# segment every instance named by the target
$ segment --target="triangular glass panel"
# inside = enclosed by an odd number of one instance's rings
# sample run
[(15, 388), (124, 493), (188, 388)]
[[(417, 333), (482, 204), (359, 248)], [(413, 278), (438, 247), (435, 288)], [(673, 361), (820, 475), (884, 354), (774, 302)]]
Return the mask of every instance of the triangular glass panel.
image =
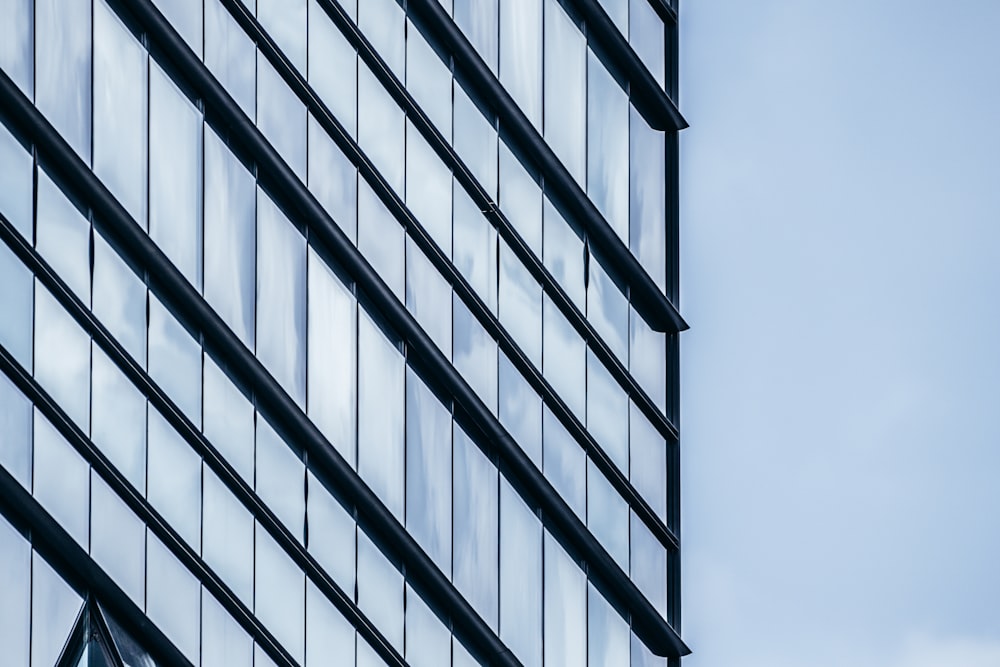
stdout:
[(102, 607), (98, 605), (102, 618), (106, 623), (118, 654), (121, 658), (124, 667), (156, 667), (156, 663), (149, 654), (111, 615), (106, 613)]
[(89, 600), (79, 617), (68, 639), (62, 656), (57, 663), (57, 667), (121, 667), (121, 662), (102, 621), (98, 616), (92, 600)]

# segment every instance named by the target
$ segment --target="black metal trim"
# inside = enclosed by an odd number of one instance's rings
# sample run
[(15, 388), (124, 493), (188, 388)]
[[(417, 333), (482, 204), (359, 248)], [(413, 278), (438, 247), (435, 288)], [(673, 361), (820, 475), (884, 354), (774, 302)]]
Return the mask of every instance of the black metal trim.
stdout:
[[(88, 591), (102, 599), (133, 635), (139, 638), (158, 662), (166, 666), (193, 667), (190, 663), (132, 600), (96, 563), (89, 555), (4, 467), (0, 466), (0, 511), (17, 528), (28, 535), (33, 548), (78, 590)], [(6, 368), (9, 357), (6, 349), (0, 348), (0, 363)]]
[(353, 597), (349, 595), (325, 572), (312, 555), (297, 542), (290, 532), (218, 451), (190, 421), (173, 401), (130, 356), (103, 325), (78, 299), (60, 278), (14, 229), (12, 224), (0, 213), (0, 237), (41, 283), (50, 291), (63, 307), (178, 433), (197, 453), (255, 519), (284, 550), (292, 560), (358, 631), (387, 664), (397, 667), (406, 667), (405, 661), (376, 627), (353, 602)]
[[(688, 328), (679, 312), (645, 271), (586, 195), (509, 94), (502, 86), (437, 0), (408, 0), (407, 7), (418, 15), (420, 21), (447, 50), (454, 54), (456, 73), (471, 86), (475, 95), (488, 102), (498, 116), (503, 133), (514, 141), (524, 154), (530, 155), (544, 175), (546, 190), (555, 193), (557, 199), (567, 207), (571, 216), (585, 228), (589, 238), (616, 269), (628, 285), (632, 304), (647, 323), (656, 331), (682, 331)], [(659, 89), (665, 100), (666, 95)]]

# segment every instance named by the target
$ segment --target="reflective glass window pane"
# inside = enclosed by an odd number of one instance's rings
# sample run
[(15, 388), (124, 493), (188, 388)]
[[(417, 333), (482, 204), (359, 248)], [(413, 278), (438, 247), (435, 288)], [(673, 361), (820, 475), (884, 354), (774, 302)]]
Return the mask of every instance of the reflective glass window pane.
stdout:
[(450, 171), (408, 119), (407, 126), (406, 167), (407, 173), (406, 205), (446, 256), (450, 257), (452, 248), (452, 205), (452, 176)]
[(536, 128), (541, 129), (542, 99), (542, 4), (536, 0), (504, 0), (500, 3), (499, 26), (499, 76), (501, 82)]
[(240, 600), (250, 609), (253, 604), (253, 572), (254, 518), (211, 469), (204, 468), (203, 546), (202, 555), (206, 563), (227, 585)]
[(586, 454), (556, 417), (545, 406), (543, 421), (543, 468), (545, 476), (579, 517), (584, 519), (586, 515)]
[(307, 498), (308, 550), (341, 588), (352, 595), (355, 587), (356, 543), (356, 526), (352, 515), (340, 504), (311, 472), (307, 471), (308, 494)]
[(202, 191), (201, 163), (203, 126), (200, 113), (158, 66), (150, 62), (149, 145), (149, 234), (160, 248), (195, 287), (201, 287)]
[(456, 0), (454, 8), (454, 19), (471, 43), (493, 72), (497, 72), (498, 50), (498, 0)]
[(147, 593), (146, 612), (150, 619), (192, 663), (198, 664), (200, 619), (200, 585), (198, 581), (157, 537), (147, 530), (147, 574), (146, 589)]
[(147, 158), (147, 52), (103, 0), (94, 0), (94, 171), (138, 223), (144, 226), (146, 210)]
[(497, 198), (498, 144), (497, 132), (491, 114), (485, 117), (461, 87), (456, 86), (454, 93), (454, 135), (453, 144), (456, 151), (492, 200)]
[(306, 366), (306, 240), (263, 191), (258, 190), (257, 261), (257, 356), (294, 400), (300, 405), (305, 403)]
[(0, 442), (0, 463), (21, 485), (31, 490), (32, 404), (20, 391), (6, 375), (0, 373), (0, 433), (4, 434)]
[(447, 61), (441, 59), (414, 24), (408, 22), (406, 47), (407, 69), (406, 87), (423, 113), (427, 116), (447, 141), (451, 141), (452, 117), (452, 76)]
[(274, 147), (288, 165), (301, 179), (305, 180), (306, 168), (306, 109), (303, 103), (299, 100), (274, 68), (262, 54), (258, 53), (257, 76), (257, 125), (261, 132)]
[(513, 154), (503, 141), (500, 146), (499, 169), (500, 187), (499, 198), (501, 207), (507, 219), (536, 256), (542, 256), (542, 195), (540, 186)]
[(667, 466), (666, 443), (664, 439), (634, 404), (630, 404), (630, 422), (631, 470), (630, 479), (633, 485), (661, 519), (666, 519), (666, 476)]
[(33, 277), (31, 272), (5, 244), (0, 243), (0, 312), (4, 313), (0, 321), (0, 343), (27, 371), (32, 368)]
[(668, 663), (667, 658), (654, 655), (638, 638), (635, 634), (631, 634), (631, 667), (666, 667)]
[(33, 476), (33, 492), (36, 499), (85, 550), (89, 542), (89, 465), (51, 423), (36, 410), (34, 421)]
[(405, 628), (406, 636), (405, 657), (407, 664), (413, 667), (437, 667), (442, 664), (447, 664), (447, 657), (450, 652), (451, 634), (449, 630), (434, 614), (427, 605), (411, 587), (406, 586)]
[(629, 248), (662, 291), (665, 287), (666, 258), (666, 242), (665, 238), (666, 212), (665, 192), (666, 184), (666, 154), (664, 133), (651, 129), (633, 107), (630, 114), (630, 145)]
[(667, 556), (665, 547), (654, 537), (648, 528), (634, 513), (630, 511), (631, 545), (631, 560), (630, 577), (639, 589), (655, 608), (666, 618), (667, 592)]
[[(14, 665), (29, 665), (30, 601), (30, 580), (31, 548), (27, 540), (0, 516), (0, 560), (4, 565), (0, 570), (0, 588), (4, 593), (0, 598), (0, 639), (4, 647), (4, 658)], [(0, 392), (3, 391), (2, 384), (7, 378), (0, 378)]]
[(293, 451), (264, 418), (258, 413), (257, 422), (256, 463), (256, 480), (255, 489), (260, 498), (277, 516), (297, 540), (304, 541), (303, 535), (305, 515), (305, 467), (299, 455)]
[(627, 396), (602, 363), (588, 349), (587, 354), (587, 429), (620, 470), (624, 473), (628, 471), (629, 451), (628, 410), (629, 401)]
[(544, 659), (546, 665), (586, 665), (586, 595), (587, 581), (584, 573), (562, 548), (558, 541), (546, 532), (545, 536), (544, 573)]
[[(364, 63), (359, 66), (358, 85), (358, 108), (366, 110), (358, 119), (358, 143), (390, 186), (398, 193), (403, 193), (405, 156), (404, 125), (404, 114)], [(386, 0), (394, 4), (393, 0)]]
[(43, 170), (39, 170), (37, 185), (37, 206), (36, 247), (41, 255), (68, 285), (85, 305), (90, 305), (90, 222), (87, 216), (78, 209), (54, 183)]
[(599, 257), (591, 254), (589, 264), (589, 282), (587, 292), (587, 319), (622, 364), (628, 367), (628, 302), (622, 291), (618, 288), (601, 265)]
[(260, 645), (255, 643), (254, 646), (254, 667), (277, 667), (277, 665), (271, 657)]
[(499, 504), (498, 471), (467, 435), (456, 425), (454, 433), (454, 565), (453, 582), (492, 629), (497, 629), (499, 595), (498, 590)]
[(306, 25), (307, 11), (306, 0), (257, 0), (257, 17), (261, 24), (293, 66), (303, 74), (306, 70)]
[(0, 14), (6, 18), (0, 25), (0, 67), (21, 89), (31, 99), (33, 95), (33, 0), (1, 0), (0, 5)]
[(202, 38), (203, 34), (202, 21), (202, 0), (154, 0), (157, 6), (171, 25), (182, 37), (196, 54), (200, 56), (202, 51)]
[(107, 242), (100, 234), (94, 234), (93, 283), (93, 312), (114, 337), (141, 367), (146, 367), (146, 305), (147, 291), (143, 281)]
[(544, 135), (547, 142), (578, 183), (584, 183), (586, 164), (585, 158), (586, 138), (586, 41), (582, 33), (561, 7), (557, 0), (546, 0), (544, 15)]
[(200, 344), (151, 293), (149, 300), (148, 359), (149, 373), (153, 379), (196, 426), (201, 423), (201, 370), (202, 366)]
[[(405, 72), (405, 14), (401, 6), (394, 0), (361, 0), (358, 4), (358, 26), (398, 80), (403, 81)], [(361, 108), (366, 108), (362, 103)]]
[[(4, 125), (0, 122), (0, 212), (29, 243), (33, 241), (32, 222), (33, 195), (32, 172), (32, 155), (7, 129)], [(0, 39), (0, 50), (4, 49), (5, 40)], [(0, 31), (5, 29), (7, 22), (0, 23)]]
[(355, 298), (318, 253), (310, 247), (308, 255), (308, 297), (309, 301), (308, 324), (308, 411), (311, 419), (350, 464), (356, 466), (356, 334), (357, 303)]
[(253, 640), (214, 597), (206, 591), (202, 596), (202, 645), (201, 666), (206, 667), (252, 667), (253, 657)]
[(301, 664), (304, 660), (305, 620), (305, 575), (258, 523), (255, 530), (256, 541), (255, 558), (255, 615), (263, 622), (295, 660)]
[(588, 98), (587, 149), (588, 168), (587, 191), (591, 199), (621, 239), (627, 244), (629, 239), (628, 228), (629, 205), (628, 190), (629, 149), (628, 134), (629, 103), (627, 95), (592, 51), (588, 51)]
[(497, 230), (485, 217), (465, 191), (460, 189), (456, 182), (454, 221), (454, 264), (491, 311), (496, 313), (497, 299)]
[(359, 187), (358, 218), (359, 218), (358, 247), (382, 279), (401, 301), (405, 299), (405, 231), (368, 184), (362, 180)]
[[(37, 552), (32, 552), (32, 582), (31, 627), (31, 665), (55, 665), (82, 607), (83, 598), (65, 582), (62, 578)], [(7, 655), (5, 646), (5, 660)]]
[(592, 584), (588, 584), (588, 665), (592, 667), (629, 667), (629, 626)]
[(584, 243), (582, 237), (569, 224), (550, 200), (546, 197), (544, 209), (544, 265), (562, 288), (581, 311), (585, 308), (585, 298)]
[(453, 297), (453, 352), (454, 366), (491, 411), (496, 415), (497, 409), (497, 342), (485, 331), (456, 293)]
[(586, 387), (585, 359), (586, 345), (580, 336), (551, 300), (545, 294), (543, 304), (543, 369), (544, 377), (577, 417), (582, 420), (585, 415)]
[(605, 549), (615, 560), (623, 571), (627, 571), (629, 562), (628, 505), (590, 459), (587, 460), (587, 526)]
[(665, 412), (666, 394), (666, 339), (664, 333), (652, 330), (646, 322), (634, 309), (630, 308), (630, 373), (661, 412)]
[(148, 464), (147, 497), (151, 504), (196, 551), (200, 551), (201, 537), (202, 483), (201, 460), (197, 454), (166, 421), (154, 407), (150, 406), (148, 412)]
[(214, 132), (208, 131), (205, 136), (204, 268), (205, 276), (204, 292), (205, 298), (239, 338), (252, 350), (254, 349), (255, 231), (255, 188), (253, 175), (247, 170)]
[(91, 161), (91, 74), (92, 70), (91, 1), (66, 3), (60, 0), (36, 0), (35, 5), (35, 104), (60, 134), (88, 165)]
[(629, 5), (628, 0), (600, 0), (600, 4), (624, 37), (628, 35), (628, 11)]
[(542, 288), (506, 243), (500, 241), (500, 263), (498, 307), (500, 321), (532, 363), (539, 369), (542, 365)]
[(35, 364), (34, 375), (41, 385), (69, 416), (85, 433), (89, 432), (90, 420), (90, 338), (41, 284), (36, 281), (35, 298)]
[(357, 53), (315, 0), (310, 0), (308, 13), (309, 29), (309, 67), (308, 78), (310, 85), (351, 136), (357, 136)]
[(219, 0), (205, 0), (204, 6), (205, 18), (205, 64), (251, 120), (255, 119), (255, 93), (256, 89), (255, 74), (255, 45)]
[(92, 377), (92, 422), (91, 439), (104, 453), (115, 467), (142, 495), (146, 491), (146, 398), (125, 376), (100, 347), (94, 345), (92, 351), (93, 372)]
[(453, 648), (452, 663), (453, 667), (480, 667), (481, 663), (475, 660), (472, 656), (459, 641), (456, 637), (452, 636), (452, 650)]
[(542, 659), (542, 526), (540, 521), (509, 484), (502, 479), (500, 487), (500, 638), (526, 667), (540, 667)]
[(309, 120), (309, 189), (323, 207), (352, 242), (357, 243), (357, 170), (317, 121), (310, 115)]
[(542, 400), (527, 381), (504, 354), (500, 352), (499, 367), (499, 418), (501, 423), (539, 469), (542, 463)]
[(210, 356), (206, 355), (204, 362), (204, 435), (243, 479), (252, 485), (254, 469), (254, 409), (250, 400), (233, 382), (226, 373)]
[(385, 667), (385, 663), (381, 658), (360, 635), (357, 635), (357, 667)]
[[(383, 634), (389, 643), (401, 651), (403, 647), (404, 584), (402, 575), (386, 557), (377, 548), (363, 532), (358, 533), (358, 581), (357, 585), (358, 605), (361, 610)], [(361, 646), (364, 642), (359, 638), (359, 666), (361, 663)]]
[(452, 342), (451, 286), (417, 246), (410, 236), (406, 238), (406, 305), (409, 310), (447, 358), (451, 358)]
[(96, 473), (91, 473), (91, 556), (141, 609), (144, 603), (145, 579), (145, 525), (124, 502)]
[(359, 319), (359, 417), (358, 432), (359, 446), (358, 469), (361, 476), (396, 516), (402, 519), (404, 504), (404, 358), (365, 312)]
[(665, 80), (665, 42), (664, 23), (648, 0), (630, 0), (629, 5), (629, 42), (659, 84), (663, 87)]
[(310, 667), (355, 667), (355, 629), (311, 581), (307, 581), (306, 590), (306, 645), (305, 666)]
[(451, 571), (451, 476), (452, 468), (451, 445), (451, 416), (449, 411), (437, 398), (414, 371), (407, 367), (406, 406), (407, 437), (406, 452), (406, 528), (444, 573)]

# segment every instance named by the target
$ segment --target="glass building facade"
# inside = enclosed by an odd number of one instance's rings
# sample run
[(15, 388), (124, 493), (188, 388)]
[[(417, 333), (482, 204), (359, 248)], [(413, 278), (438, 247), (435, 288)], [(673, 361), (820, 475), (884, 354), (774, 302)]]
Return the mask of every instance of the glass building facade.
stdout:
[(678, 333), (677, 134), (686, 125), (677, 110), (676, 5), (668, 0), (0, 0), (0, 636), (6, 665), (366, 666), (375, 665), (676, 666), (688, 650), (680, 637)]

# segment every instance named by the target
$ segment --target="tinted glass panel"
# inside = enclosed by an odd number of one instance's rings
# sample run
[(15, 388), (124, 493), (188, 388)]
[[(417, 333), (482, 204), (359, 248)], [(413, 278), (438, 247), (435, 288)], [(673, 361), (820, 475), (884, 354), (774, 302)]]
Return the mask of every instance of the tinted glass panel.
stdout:
[(411, 236), (407, 236), (406, 287), (406, 305), (409, 310), (447, 358), (451, 357), (452, 341), (451, 286), (416, 245)]
[(542, 253), (542, 194), (539, 185), (507, 147), (505, 143), (501, 142), (499, 163), (500, 189), (499, 197), (502, 210), (509, 221), (535, 255), (540, 257)]
[(586, 517), (586, 455), (562, 424), (546, 407), (544, 411), (543, 427), (544, 441), (544, 473), (546, 477), (580, 518)]
[(546, 140), (577, 182), (584, 183), (586, 164), (585, 158), (586, 136), (586, 40), (556, 0), (546, 0), (544, 18), (545, 37), (544, 42), (544, 133)]
[(198, 664), (200, 619), (200, 583), (160, 541), (147, 531), (147, 597), (146, 614), (193, 664)]
[(359, 218), (358, 247), (382, 279), (401, 301), (405, 299), (405, 268), (404, 264), (405, 244), (405, 233), (403, 228), (395, 219), (383, 203), (367, 183), (362, 180), (359, 191), (358, 214)]
[(542, 289), (508, 245), (500, 241), (499, 309), (499, 317), (500, 321), (532, 363), (539, 369), (542, 365)]
[(365, 313), (359, 320), (359, 473), (397, 518), (403, 518), (404, 446), (404, 360), (400, 353)]
[(587, 460), (587, 526), (602, 545), (624, 571), (628, 570), (629, 556), (628, 505), (592, 461)]
[(197, 426), (201, 421), (201, 369), (202, 365), (200, 345), (152, 295), (149, 301), (149, 323), (148, 338), (149, 372), (154, 380)]
[(667, 558), (666, 549), (659, 543), (646, 526), (635, 514), (630, 512), (631, 518), (631, 579), (662, 616), (666, 619), (667, 589)]
[[(403, 192), (404, 176), (404, 114), (368, 68), (363, 64), (359, 67), (358, 92), (358, 106), (366, 112), (359, 117), (358, 140), (360, 146), (392, 188), (397, 192)], [(398, 43), (402, 49), (403, 40)], [(393, 0), (383, 0), (394, 4)]]
[(540, 469), (542, 462), (542, 400), (504, 354), (500, 353), (499, 366), (499, 394), (500, 400), (499, 419), (518, 444)]
[(357, 54), (315, 0), (310, 0), (308, 13), (309, 29), (309, 83), (351, 136), (357, 136)]
[(31, 478), (32, 408), (31, 403), (4, 374), (0, 374), (0, 433), (4, 434), (0, 442), (0, 463), (21, 485), (30, 490), (31, 486)]
[(107, 456), (110, 461), (142, 495), (146, 491), (146, 399), (97, 345), (93, 345), (92, 407), (92, 426), (91, 439)]
[(33, 59), (32, 55), (33, 39), (33, 0), (1, 0), (0, 5), (0, 13), (6, 18), (0, 25), (0, 67), (25, 93), (29, 98), (33, 98)]
[(307, 501), (308, 547), (309, 551), (340, 587), (352, 596), (355, 584), (356, 544), (356, 529), (353, 517), (330, 493), (311, 472), (307, 472), (308, 494)]
[[(358, 606), (381, 631), (389, 642), (400, 651), (403, 647), (403, 577), (393, 565), (375, 546), (364, 533), (359, 532), (358, 541)], [(363, 639), (359, 638), (359, 665), (361, 665)], [(371, 664), (381, 664), (381, 659)]]
[(155, 64), (150, 63), (150, 190), (149, 195), (150, 235), (160, 248), (194, 286), (201, 287), (201, 268), (202, 208), (201, 187), (202, 125), (200, 113)]
[(301, 664), (304, 659), (305, 593), (305, 576), (258, 523), (255, 530), (256, 539), (255, 562), (255, 615), (268, 627), (285, 649)]
[(255, 490), (260, 497), (285, 525), (297, 540), (304, 542), (303, 534), (305, 515), (305, 467), (301, 459), (275, 431), (259, 413), (257, 419), (256, 464), (256, 481)]
[(257, 125), (262, 133), (274, 147), (288, 165), (301, 179), (305, 180), (306, 168), (306, 109), (274, 68), (262, 54), (258, 53), (257, 74)]
[(500, 497), (500, 638), (515, 654), (526, 667), (539, 667), (542, 660), (542, 526), (540, 521), (506, 481), (501, 481)]
[(39, 169), (37, 187), (37, 210), (36, 247), (42, 256), (69, 286), (84, 304), (90, 305), (90, 222), (43, 171)]
[(628, 397), (599, 360), (588, 349), (587, 356), (587, 428), (593, 437), (623, 473), (628, 470), (629, 435), (628, 428)]
[(592, 667), (629, 667), (629, 626), (624, 620), (592, 585), (588, 584), (588, 665)]
[(200, 56), (202, 41), (202, 0), (155, 0), (156, 5), (168, 20), (172, 27), (181, 35), (196, 54)]
[(544, 265), (580, 310), (585, 308), (585, 297), (584, 244), (582, 238), (573, 230), (550, 200), (546, 199), (544, 210)]
[(545, 533), (544, 584), (545, 599), (544, 606), (544, 657), (546, 665), (586, 665), (586, 576), (552, 536)]
[(447, 140), (451, 140), (452, 96), (452, 78), (448, 65), (437, 54), (412, 23), (408, 23), (407, 46), (407, 88), (417, 104)]
[[(33, 240), (32, 223), (32, 156), (0, 122), (0, 211), (21, 235), (30, 242)], [(5, 44), (4, 40), (0, 38), (0, 44)], [(6, 22), (0, 29), (4, 30)], [(0, 46), (1, 51), (5, 46)]]
[(306, 655), (305, 664), (311, 667), (315, 665), (334, 667), (355, 667), (355, 629), (311, 581), (307, 581), (306, 598)]
[[(0, 569), (0, 590), (4, 590), (4, 595), (0, 596), (0, 638), (3, 642), (5, 660), (9, 660), (12, 665), (29, 665), (30, 584), (31, 547), (27, 540), (2, 518), (0, 518), (0, 562), (4, 563), (4, 567)], [(3, 391), (2, 384), (7, 378), (0, 378), (0, 392)]]
[(406, 637), (406, 649), (405, 656), (407, 663), (413, 667), (435, 667), (448, 662), (446, 656), (450, 654), (451, 632), (433, 613), (422, 599), (407, 585), (406, 594), (405, 627)]
[(498, 141), (492, 115), (484, 116), (461, 88), (456, 86), (454, 102), (454, 147), (491, 199), (496, 199), (497, 195)]
[(664, 413), (666, 400), (666, 341), (664, 333), (652, 330), (645, 321), (634, 309), (630, 308), (630, 370), (632, 375), (657, 407)]
[(452, 248), (452, 235), (451, 231), (452, 219), (452, 179), (451, 172), (409, 121), (407, 121), (407, 139), (406, 162), (407, 175), (406, 204), (424, 228), (446, 256), (450, 256)]
[(451, 442), (451, 416), (448, 410), (426, 386), (420, 377), (408, 367), (406, 394), (407, 443), (406, 448), (406, 528), (446, 575), (451, 569), (451, 475), (452, 471)]
[(456, 0), (454, 8), (454, 19), (493, 72), (497, 71), (498, 49), (498, 0)]
[(532, 0), (503, 0), (500, 4), (500, 41), (499, 50), (501, 82), (536, 128), (541, 128), (542, 96), (542, 3)]
[(394, 0), (361, 0), (358, 4), (358, 25), (380, 56), (399, 80), (404, 81), (405, 52), (405, 12)]
[(587, 147), (588, 171), (587, 190), (591, 199), (624, 243), (628, 242), (628, 219), (629, 211), (628, 186), (629, 150), (628, 134), (629, 102), (626, 93), (611, 76), (593, 52), (588, 52), (588, 120)]
[(310, 116), (309, 121), (309, 189), (319, 202), (352, 242), (357, 242), (357, 170), (314, 118)]
[(499, 522), (498, 474), (496, 468), (462, 430), (456, 426), (454, 448), (454, 583), (488, 624), (495, 629), (498, 621), (498, 558)]
[(319, 255), (310, 248), (308, 255), (308, 296), (309, 300), (308, 323), (308, 411), (311, 419), (350, 464), (356, 467), (356, 330), (357, 306), (355, 298)]
[(543, 335), (543, 370), (545, 378), (578, 418), (582, 420), (585, 416), (586, 386), (585, 360), (586, 346), (583, 340), (546, 294), (543, 305), (544, 330)]
[(629, 202), (630, 232), (629, 248), (662, 291), (665, 287), (666, 253), (665, 228), (666, 222), (665, 195), (666, 179), (664, 134), (651, 129), (633, 108), (630, 115), (630, 197)]
[(32, 552), (31, 650), (31, 664), (36, 665), (54, 665), (57, 660), (82, 606), (83, 600), (37, 552)]
[(202, 555), (207, 565), (213, 569), (248, 608), (253, 606), (253, 571), (254, 521), (252, 515), (240, 503), (214, 472), (206, 467), (204, 471), (203, 548)]
[(147, 170), (147, 55), (145, 50), (102, 0), (94, 0), (94, 171), (139, 224), (145, 227)]
[(205, 63), (251, 120), (255, 118), (255, 45), (219, 0), (205, 0), (204, 6), (205, 16)]
[(62, 136), (88, 165), (91, 160), (91, 72), (92, 68), (91, 23), (91, 1), (66, 3), (60, 0), (35, 0), (35, 41), (37, 46), (35, 56), (35, 103)]
[(148, 412), (148, 499), (153, 506), (196, 551), (200, 550), (201, 538), (201, 495), (202, 491), (200, 458), (151, 405)]
[(85, 433), (90, 431), (90, 341), (87, 335), (55, 300), (45, 288), (36, 282), (35, 297), (35, 378), (69, 416)]
[(596, 331), (625, 367), (628, 367), (628, 301), (600, 264), (598, 256), (591, 254), (589, 264), (589, 280), (587, 296), (587, 318)]
[(480, 210), (464, 191), (457, 189), (456, 183), (454, 221), (454, 264), (491, 311), (496, 313), (497, 301), (497, 231), (482, 214)]
[(454, 366), (491, 411), (495, 414), (497, 410), (497, 344), (473, 316), (457, 294), (453, 298), (453, 350)]
[(307, 13), (306, 0), (257, 0), (257, 16), (262, 25), (294, 67), (301, 72), (306, 72), (306, 21)]
[(45, 417), (36, 410), (34, 424), (33, 472), (34, 476), (33, 488), (34, 496), (39, 502), (81, 546), (87, 549), (89, 529), (89, 465)]
[(257, 356), (294, 400), (301, 405), (305, 404), (306, 364), (306, 240), (262, 191), (258, 190), (257, 313), (258, 321)]
[(630, 405), (631, 473), (630, 478), (636, 489), (660, 517), (665, 520), (666, 508), (666, 471), (667, 467), (666, 442), (634, 404)]
[(0, 310), (4, 315), (0, 320), (0, 343), (27, 371), (32, 368), (33, 277), (31, 273), (5, 244), (0, 244)]
[(227, 148), (214, 132), (207, 132), (205, 138), (204, 268), (205, 272), (205, 298), (229, 326), (250, 349), (254, 349), (255, 229), (255, 189), (253, 176)]
[(205, 667), (251, 667), (253, 658), (253, 642), (251, 638), (212, 595), (206, 592), (202, 596), (202, 657), (201, 664)]
[(665, 55), (664, 48), (665, 38), (663, 22), (648, 0), (630, 0), (629, 42), (659, 84), (663, 87), (665, 80)]
[(140, 608), (144, 605), (145, 577), (145, 525), (96, 473), (91, 473), (91, 554), (94, 559), (130, 597)]
[(211, 357), (206, 354), (204, 366), (204, 434), (228, 462), (246, 482), (252, 485), (254, 469), (254, 411), (252, 403), (237, 387)]
[(146, 287), (142, 280), (122, 259), (100, 234), (94, 234), (93, 299), (93, 312), (114, 337), (141, 367), (146, 367)]

